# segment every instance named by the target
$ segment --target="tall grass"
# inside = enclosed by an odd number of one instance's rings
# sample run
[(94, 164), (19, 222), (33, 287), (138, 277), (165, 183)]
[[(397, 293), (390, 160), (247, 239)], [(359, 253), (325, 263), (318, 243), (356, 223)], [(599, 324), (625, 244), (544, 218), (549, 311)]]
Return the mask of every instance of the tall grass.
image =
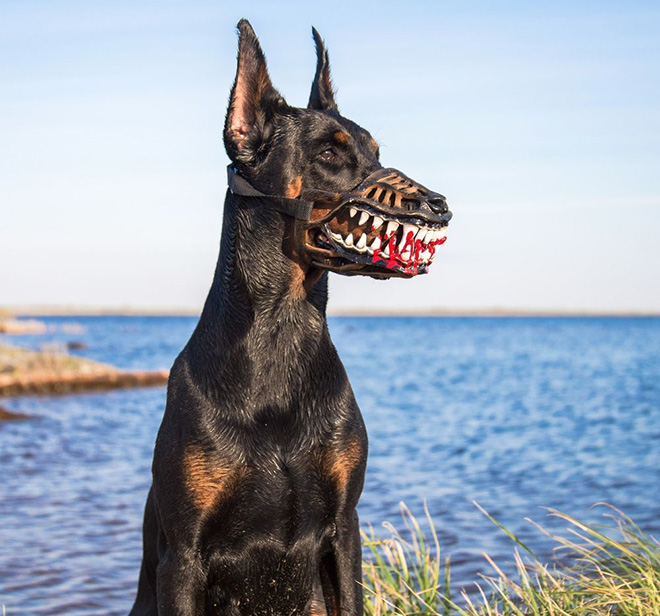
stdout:
[(419, 523), (403, 504), (402, 514), (406, 529), (403, 534), (387, 523), (389, 537), (378, 538), (373, 528), (363, 533), (363, 541), (369, 554), (364, 563), (365, 611), (368, 616), (573, 616), (660, 616), (660, 544), (640, 530), (633, 520), (608, 505), (607, 524), (590, 526), (556, 510), (549, 510), (549, 515), (564, 520), (569, 525), (564, 535), (554, 535), (537, 524), (538, 530), (554, 541), (562, 558), (550, 564), (543, 563), (530, 548), (477, 505), (490, 521), (509, 536), (514, 544), (515, 575), (507, 575), (487, 554), (483, 555), (494, 572), (477, 580), (477, 592), (470, 596), (462, 590), (457, 598), (452, 596), (450, 559), (442, 555), (435, 526), (426, 508), (429, 531), (423, 532)]

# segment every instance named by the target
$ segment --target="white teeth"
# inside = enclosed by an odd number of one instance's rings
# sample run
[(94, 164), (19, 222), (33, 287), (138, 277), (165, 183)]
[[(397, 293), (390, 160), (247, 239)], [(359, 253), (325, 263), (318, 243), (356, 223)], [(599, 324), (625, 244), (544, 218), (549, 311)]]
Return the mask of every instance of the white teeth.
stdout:
[(425, 243), (425, 238), (428, 232), (427, 228), (421, 227), (423, 228), (420, 228), (415, 238), (415, 243), (418, 241), (422, 243)]
[(399, 224), (393, 221), (389, 221), (386, 228), (386, 235), (388, 238), (395, 234), (399, 226)]
[(376, 250), (380, 248), (381, 244), (381, 240), (379, 236), (377, 236), (372, 243), (370, 247), (372, 250)]
[(381, 252), (385, 257), (389, 257), (390, 255), (390, 246), (389, 242), (386, 242)]
[(350, 213), (350, 217), (352, 218), (356, 216), (358, 211), (355, 207), (350, 207), (349, 211)]
[(363, 211), (360, 216), (359, 223), (357, 224), (362, 225), (369, 219), (370, 215), (366, 212)]
[(374, 216), (374, 220), (373, 221), (372, 226), (374, 230), (378, 229), (383, 224), (384, 220), (378, 216)]
[(416, 225), (404, 224), (403, 227), (403, 233), (402, 238), (399, 244), (399, 252), (403, 251), (406, 244), (410, 247), (411, 245), (408, 241), (408, 236), (412, 233), (413, 239), (417, 229)]
[(333, 239), (341, 241), (343, 239), (341, 235), (336, 233), (330, 232), (330, 235)]
[(353, 244), (353, 236), (354, 235), (350, 234), (345, 238), (344, 243), (347, 246), (352, 246)]
[(355, 248), (362, 252), (366, 250), (367, 237), (367, 233), (363, 233), (358, 241), (355, 245)]

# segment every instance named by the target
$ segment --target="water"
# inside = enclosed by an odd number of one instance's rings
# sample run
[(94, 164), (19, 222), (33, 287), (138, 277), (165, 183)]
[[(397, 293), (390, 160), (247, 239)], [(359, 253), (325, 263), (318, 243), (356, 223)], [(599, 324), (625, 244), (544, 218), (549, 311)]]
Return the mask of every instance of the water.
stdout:
[[(547, 557), (551, 546), (524, 518), (528, 516), (553, 528), (565, 526), (547, 517), (542, 505), (590, 520), (603, 519), (589, 505), (605, 500), (628, 512), (645, 531), (660, 532), (660, 318), (331, 318), (332, 336), (345, 364), (369, 430), (370, 454), (365, 489), (360, 505), (361, 522), (398, 521), (399, 501), (404, 500), (417, 515), (423, 515), (424, 498), (439, 529), (444, 552), (452, 556), (456, 585), (472, 581), (477, 571), (489, 571), (480, 553), (486, 550), (510, 571), (512, 544), (471, 504), (474, 499)], [(152, 447), (165, 402), (164, 388), (4, 400), (3, 406), (32, 415), (32, 420), (0, 423), (0, 603), (5, 603), (9, 614), (119, 615), (127, 613), (134, 596), (141, 553), (141, 516), (150, 478)], [(5, 337), (6, 341), (30, 347), (73, 340), (85, 342), (89, 347), (76, 353), (126, 368), (167, 368), (194, 328), (195, 319), (183, 317), (45, 318), (51, 330), (45, 336)]]

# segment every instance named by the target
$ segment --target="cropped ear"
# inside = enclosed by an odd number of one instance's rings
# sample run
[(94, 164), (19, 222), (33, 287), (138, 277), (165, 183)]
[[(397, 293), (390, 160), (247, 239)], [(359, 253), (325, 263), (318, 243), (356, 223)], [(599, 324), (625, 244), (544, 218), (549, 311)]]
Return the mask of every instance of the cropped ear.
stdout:
[(331, 79), (328, 53), (320, 34), (313, 26), (312, 31), (316, 47), (317, 59), (317, 65), (315, 77), (312, 86), (308, 107), (310, 109), (338, 111)]
[(247, 19), (241, 19), (237, 25), (239, 40), (236, 77), (231, 92), (224, 130), (224, 142), (227, 153), (232, 161), (249, 162), (255, 155), (269, 134), (269, 124), (275, 113), (286, 107), (286, 102), (272, 84), (267, 69), (265, 58), (256, 35)]

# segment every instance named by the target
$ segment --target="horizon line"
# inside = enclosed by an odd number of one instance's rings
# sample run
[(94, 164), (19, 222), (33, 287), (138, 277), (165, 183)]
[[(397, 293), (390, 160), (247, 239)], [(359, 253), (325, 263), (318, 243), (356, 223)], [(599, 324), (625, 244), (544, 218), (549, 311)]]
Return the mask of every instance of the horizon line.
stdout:
[[(526, 317), (660, 317), (660, 311), (650, 310), (622, 310), (562, 309), (498, 307), (476, 308), (455, 308), (426, 307), (422, 308), (330, 308), (326, 316), (385, 317), (402, 317), (406, 316), (427, 317), (439, 316), (450, 317), (475, 316), (505, 317), (509, 316)], [(198, 316), (202, 313), (200, 309), (177, 307), (164, 308), (119, 306), (121, 307), (61, 305), (32, 305), (18, 307), (0, 306), (0, 318), (4, 317), (95, 316)]]

